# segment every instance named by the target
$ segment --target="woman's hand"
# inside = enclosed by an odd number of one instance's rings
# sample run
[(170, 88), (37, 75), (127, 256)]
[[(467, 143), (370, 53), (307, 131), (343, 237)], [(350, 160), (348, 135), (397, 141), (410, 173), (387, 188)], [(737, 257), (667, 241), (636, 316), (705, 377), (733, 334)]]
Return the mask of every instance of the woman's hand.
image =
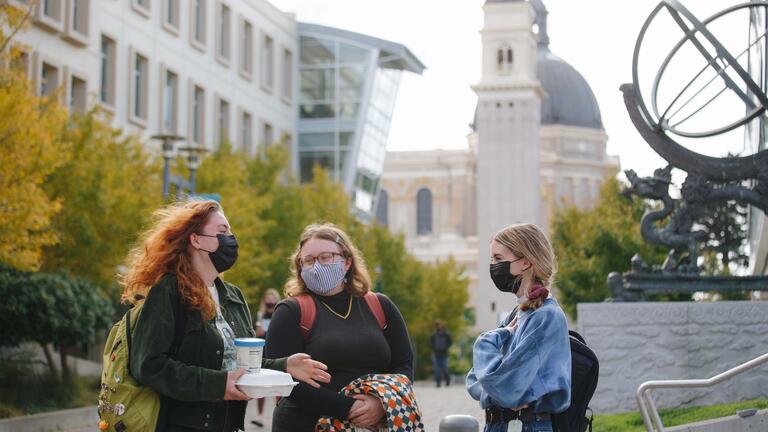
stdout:
[(510, 332), (514, 332), (516, 330), (518, 323), (518, 316), (516, 315), (510, 322), (506, 327)]
[[(349, 412), (348, 420), (354, 425), (360, 427), (373, 427), (381, 420), (384, 415), (384, 409), (381, 402), (377, 397), (370, 395), (355, 395), (352, 397), (356, 400)], [(362, 402), (362, 404), (357, 403)]]
[(251, 398), (247, 395), (238, 389), (235, 383), (246, 371), (243, 367), (235, 371), (229, 371), (227, 377), (226, 387), (225, 391), (224, 400), (250, 400)]
[(286, 372), (296, 379), (304, 382), (316, 388), (321, 387), (317, 381), (325, 383), (329, 383), (331, 378), (327, 371), (327, 366), (320, 362), (312, 360), (308, 354), (302, 353), (298, 353), (290, 356), (287, 361)]

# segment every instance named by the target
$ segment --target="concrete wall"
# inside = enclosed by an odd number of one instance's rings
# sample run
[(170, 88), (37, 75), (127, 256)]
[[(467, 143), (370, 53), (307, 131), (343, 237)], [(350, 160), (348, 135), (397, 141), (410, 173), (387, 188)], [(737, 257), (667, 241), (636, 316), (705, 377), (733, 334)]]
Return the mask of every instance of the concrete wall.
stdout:
[[(708, 378), (768, 352), (768, 302), (670, 302), (666, 303), (607, 303), (578, 305), (578, 329), (601, 361), (599, 384), (590, 406), (598, 413), (610, 413), (638, 410), (634, 392), (642, 382), (649, 380)], [(707, 405), (768, 396), (768, 365), (764, 365), (711, 388), (700, 390), (654, 390), (655, 400), (660, 408)]]

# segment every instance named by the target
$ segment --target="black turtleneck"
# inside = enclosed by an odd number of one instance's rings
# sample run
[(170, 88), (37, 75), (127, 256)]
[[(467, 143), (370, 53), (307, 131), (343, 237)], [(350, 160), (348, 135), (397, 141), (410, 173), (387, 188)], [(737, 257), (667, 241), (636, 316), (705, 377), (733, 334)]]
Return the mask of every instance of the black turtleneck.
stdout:
[(314, 359), (325, 363), (332, 378), (330, 384), (323, 384), (318, 390), (302, 382), (296, 386), (287, 401), (282, 401), (275, 413), (276, 421), (280, 411), (283, 417), (299, 416), (305, 418), (307, 426), (314, 423), (320, 416), (329, 415), (335, 418), (346, 419), (354, 399), (338, 394), (339, 390), (357, 378), (370, 373), (400, 373), (413, 380), (413, 354), (406, 326), (401, 314), (389, 298), (377, 293), (386, 317), (387, 327), (382, 331), (379, 327), (373, 314), (362, 297), (352, 297), (352, 309), (346, 320), (337, 315), (344, 316), (349, 308), (350, 295), (344, 291), (338, 294), (326, 297), (310, 294), (315, 300), (317, 315), (311, 332), (306, 342), (299, 326), (300, 310), (297, 302), (286, 300), (277, 305), (268, 331), (265, 353), (266, 358), (280, 358), (304, 351)]

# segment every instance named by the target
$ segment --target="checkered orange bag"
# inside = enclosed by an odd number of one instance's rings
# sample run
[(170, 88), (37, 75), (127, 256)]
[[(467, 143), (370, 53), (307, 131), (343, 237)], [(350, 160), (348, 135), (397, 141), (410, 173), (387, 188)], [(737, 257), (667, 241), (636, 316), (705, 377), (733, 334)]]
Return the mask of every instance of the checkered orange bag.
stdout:
[[(360, 394), (373, 395), (381, 401), (385, 412), (384, 418), (378, 430), (384, 430), (392, 432), (424, 432), (424, 426), (421, 420), (421, 413), (414, 396), (410, 381), (404, 374), (370, 374), (357, 379), (341, 389), (340, 393), (349, 396)], [(337, 419), (329, 417), (321, 417), (318, 421), (315, 428), (315, 432), (355, 432), (357, 429), (347, 421)]]

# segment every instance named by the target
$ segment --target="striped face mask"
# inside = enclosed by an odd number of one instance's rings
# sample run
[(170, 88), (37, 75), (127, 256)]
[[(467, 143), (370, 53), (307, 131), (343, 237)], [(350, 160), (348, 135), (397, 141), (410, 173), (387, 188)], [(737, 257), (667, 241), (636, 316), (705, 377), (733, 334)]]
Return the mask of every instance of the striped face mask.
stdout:
[(309, 268), (305, 268), (301, 270), (301, 277), (309, 290), (319, 295), (326, 295), (340, 284), (345, 277), (344, 260), (323, 266), (319, 261)]

